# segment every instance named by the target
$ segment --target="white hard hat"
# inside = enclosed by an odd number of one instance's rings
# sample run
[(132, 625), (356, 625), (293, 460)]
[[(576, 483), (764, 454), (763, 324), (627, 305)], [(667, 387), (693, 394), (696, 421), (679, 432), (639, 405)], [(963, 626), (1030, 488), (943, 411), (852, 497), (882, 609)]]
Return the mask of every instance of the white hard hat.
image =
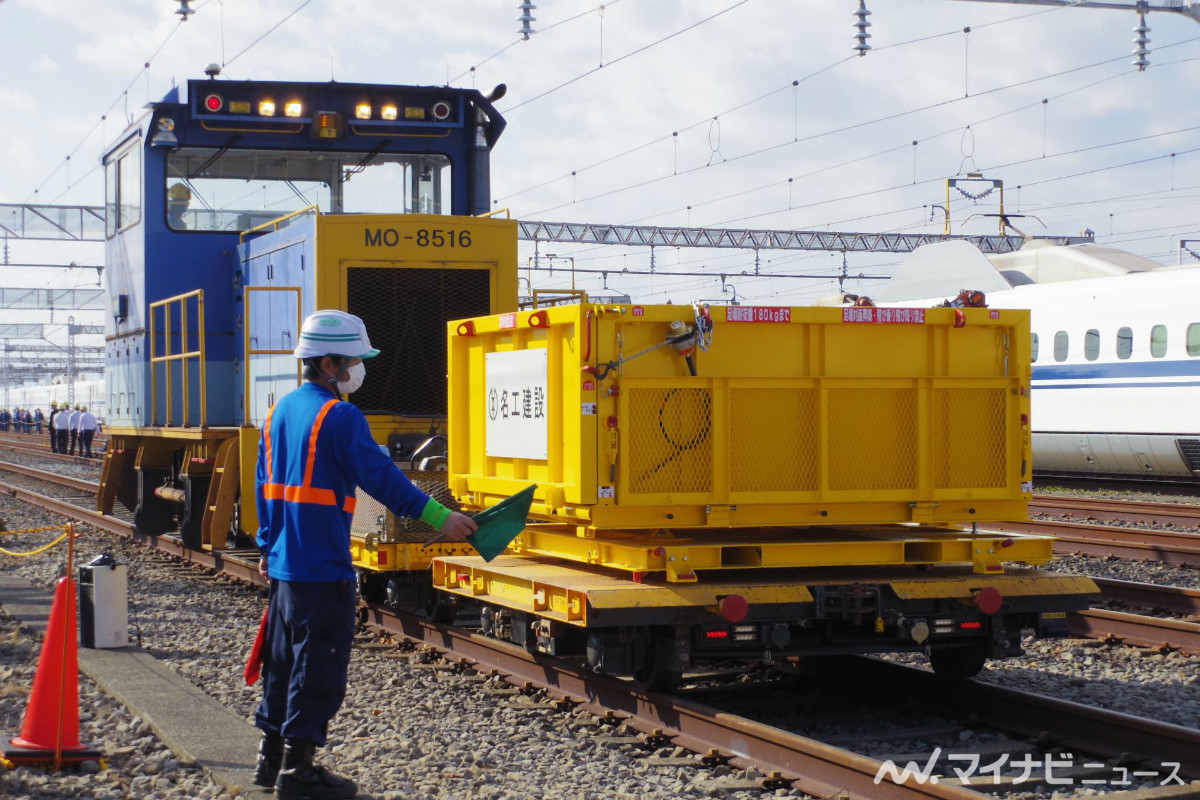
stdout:
[(294, 352), (295, 357), (302, 359), (332, 355), (366, 359), (376, 357), (381, 352), (371, 346), (364, 323), (359, 317), (339, 310), (318, 310), (304, 320), (299, 339), (299, 343)]

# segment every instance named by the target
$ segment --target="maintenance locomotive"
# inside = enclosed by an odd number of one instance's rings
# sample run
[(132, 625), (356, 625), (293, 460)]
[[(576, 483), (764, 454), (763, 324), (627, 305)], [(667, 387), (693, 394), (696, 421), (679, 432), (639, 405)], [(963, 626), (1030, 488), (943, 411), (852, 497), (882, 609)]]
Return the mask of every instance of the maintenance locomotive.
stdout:
[(818, 654), (929, 649), (935, 671), (957, 676), (976, 674), (987, 658), (1017, 654), (1024, 629), (1051, 636), (1067, 630), (1067, 612), (1086, 607), (1093, 581), (1036, 570), (1052, 557), (1052, 542), (973, 529), (1024, 514), (1030, 491), (1029, 314), (1008, 310), (729, 308), (580, 303), (532, 310), (517, 308), (516, 223), (490, 215), (489, 154), (505, 126), (491, 95), (445, 87), (194, 80), (153, 106), (106, 151), (109, 315), (106, 350), (110, 440), (97, 505), (108, 514), (120, 501), (149, 536), (175, 532), (191, 548), (219, 551), (248, 547), (257, 525), (253, 501), (259, 427), (273, 403), (301, 381), (294, 345), (303, 317), (319, 308), (340, 308), (363, 317), (379, 350), (366, 385), (348, 398), (365, 411), (376, 439), (425, 491), (466, 510), (488, 508), (535, 483), (532, 520), (505, 555), (486, 563), (465, 544), (436, 542), (422, 523), (399, 519), (361, 493), (353, 510), (352, 547), (363, 599), (424, 610), (437, 620), (474, 619), (482, 631), (547, 654), (585, 659), (594, 670), (632, 675), (647, 688), (667, 688), (694, 662), (708, 658), (773, 659)]

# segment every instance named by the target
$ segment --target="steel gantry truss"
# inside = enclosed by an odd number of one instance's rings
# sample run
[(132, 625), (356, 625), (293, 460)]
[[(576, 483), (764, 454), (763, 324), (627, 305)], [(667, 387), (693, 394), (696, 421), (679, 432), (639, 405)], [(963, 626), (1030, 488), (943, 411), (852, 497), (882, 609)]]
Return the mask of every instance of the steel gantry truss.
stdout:
[(104, 208), (99, 206), (75, 206), (16, 204), (0, 204), (0, 238), (53, 240), (60, 241), (103, 241), (105, 232)]
[[(678, 227), (535, 221), (518, 221), (520, 239), (525, 241), (612, 245), (691, 247), (758, 250), (806, 250), (847, 252), (907, 253), (922, 245), (954, 239), (966, 240), (976, 245), (985, 254), (1007, 253), (1018, 249), (1027, 239), (1017, 235), (1005, 236), (965, 235), (945, 236), (937, 234), (891, 233)], [(40, 217), (51, 217), (53, 208), (80, 209), (88, 215), (99, 215), (100, 224), (79, 231), (79, 238), (82, 242), (103, 240), (103, 208), (0, 205), (0, 220), (20, 208), (38, 209)], [(1091, 243), (1091, 237), (1048, 236), (1043, 238), (1061, 244)], [(23, 238), (10, 232), (0, 223), (0, 235)], [(30, 235), (24, 238), (40, 238)]]
[[(955, 239), (969, 241), (986, 254), (1008, 253), (1019, 249), (1028, 239), (1018, 235), (952, 235), (930, 234), (703, 228), (519, 221), (519, 238), (525, 241), (612, 245), (690, 247), (761, 250), (809, 250), (843, 252), (907, 253), (923, 245)], [(1093, 243), (1091, 236), (1037, 237), (1061, 244)]]
[(102, 310), (104, 306), (104, 291), (100, 289), (56, 288), (30, 288), (0, 287), (0, 309), (69, 310)]

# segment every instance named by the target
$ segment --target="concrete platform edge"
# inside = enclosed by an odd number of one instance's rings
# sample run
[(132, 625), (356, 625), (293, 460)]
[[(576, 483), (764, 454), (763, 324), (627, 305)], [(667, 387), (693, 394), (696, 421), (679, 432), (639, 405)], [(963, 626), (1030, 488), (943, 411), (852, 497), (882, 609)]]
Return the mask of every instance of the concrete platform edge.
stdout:
[[(253, 726), (146, 651), (135, 646), (110, 650), (79, 648), (79, 668), (105, 692), (126, 706), (132, 714), (142, 718), (178, 758), (200, 764), (218, 784), (236, 796), (265, 800), (274, 796), (253, 786), (253, 769), (259, 734)], [(0, 575), (0, 606), (24, 626), (43, 634), (49, 614), (52, 595), (18, 578)]]

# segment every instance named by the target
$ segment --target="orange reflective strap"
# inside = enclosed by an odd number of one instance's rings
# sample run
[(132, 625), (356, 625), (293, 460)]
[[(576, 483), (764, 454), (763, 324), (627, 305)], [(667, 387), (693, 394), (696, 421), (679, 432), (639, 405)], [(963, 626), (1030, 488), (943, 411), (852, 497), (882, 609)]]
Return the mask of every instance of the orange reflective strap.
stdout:
[(310, 435), (309, 448), (303, 482), (303, 487), (310, 487), (312, 483), (319, 433), (325, 417), (331, 408), (337, 404), (339, 400), (331, 399), (322, 406), (317, 415)]
[[(309, 439), (309, 445), (303, 482), (300, 487), (268, 482), (262, 486), (264, 499), (338, 507), (337, 497), (333, 489), (313, 488), (312, 484), (319, 433), (325, 417), (331, 408), (339, 402), (335, 399), (331, 399), (322, 406), (315, 419)], [(267, 470), (269, 482), (271, 475), (270, 454), (270, 420), (274, 407), (268, 413), (264, 429), (265, 443), (268, 462)], [(341, 503), (341, 509), (347, 513), (353, 513), (356, 506), (356, 498), (348, 497)]]
[(266, 471), (268, 482), (272, 479), (273, 475), (272, 460), (272, 453), (270, 431), (272, 416), (275, 407), (274, 405), (268, 410), (263, 427), (263, 435), (265, 448), (266, 466)]

